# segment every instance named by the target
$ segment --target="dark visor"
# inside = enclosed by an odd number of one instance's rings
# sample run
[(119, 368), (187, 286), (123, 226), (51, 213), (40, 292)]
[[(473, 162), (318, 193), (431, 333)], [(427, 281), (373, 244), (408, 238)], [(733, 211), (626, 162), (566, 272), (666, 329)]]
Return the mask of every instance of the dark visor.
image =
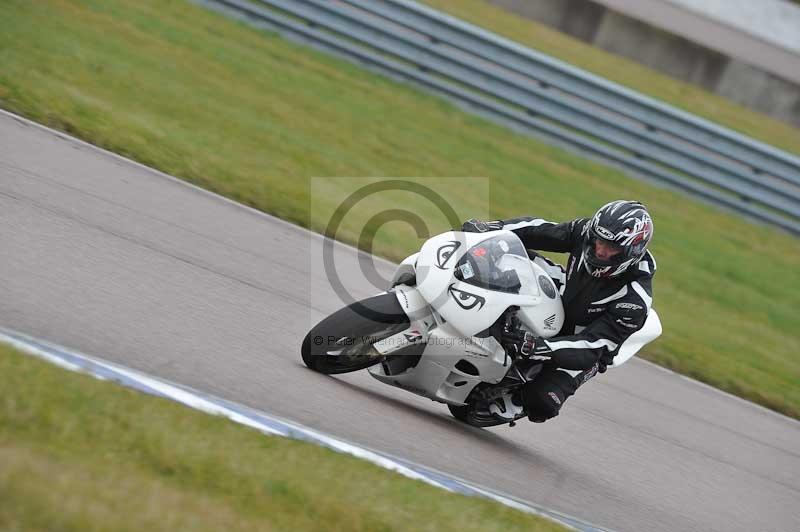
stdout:
[(623, 251), (623, 247), (616, 243), (596, 235), (592, 235), (590, 241), (593, 246), (598, 241), (613, 250), (621, 252)]

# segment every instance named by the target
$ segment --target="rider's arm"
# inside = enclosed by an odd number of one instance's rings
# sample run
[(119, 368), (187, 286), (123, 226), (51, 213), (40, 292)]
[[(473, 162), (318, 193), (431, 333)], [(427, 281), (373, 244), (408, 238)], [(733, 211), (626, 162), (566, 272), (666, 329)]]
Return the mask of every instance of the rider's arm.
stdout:
[(556, 366), (571, 370), (588, 370), (598, 362), (607, 365), (611, 363), (621, 344), (644, 325), (651, 300), (650, 283), (634, 281), (627, 285), (628, 291), (627, 296), (611, 302), (603, 313), (583, 330), (573, 335), (555, 337), (548, 339), (536, 338), (533, 354), (539, 357), (548, 357)]
[(556, 223), (533, 217), (522, 217), (503, 220), (503, 229), (510, 230), (520, 238), (526, 248), (545, 251), (562, 252), (569, 252), (581, 237), (580, 232), (586, 219), (578, 219), (562, 223)]

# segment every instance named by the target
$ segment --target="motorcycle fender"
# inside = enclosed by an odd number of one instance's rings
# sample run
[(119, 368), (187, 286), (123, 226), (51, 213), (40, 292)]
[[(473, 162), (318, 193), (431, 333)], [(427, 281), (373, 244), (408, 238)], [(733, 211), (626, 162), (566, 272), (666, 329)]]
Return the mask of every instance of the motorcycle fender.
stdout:
[(414, 344), (427, 342), (429, 330), (436, 324), (431, 312), (430, 307), (415, 288), (403, 285), (398, 285), (392, 290), (397, 297), (398, 301), (409, 319), (410, 323), (407, 329), (385, 339), (374, 343), (373, 347), (381, 354), (386, 355)]
[(396, 296), (399, 303), (411, 322), (422, 320), (428, 317), (428, 321), (432, 321), (430, 317), (431, 311), (429, 304), (422, 296), (415, 286), (398, 285), (392, 289)]

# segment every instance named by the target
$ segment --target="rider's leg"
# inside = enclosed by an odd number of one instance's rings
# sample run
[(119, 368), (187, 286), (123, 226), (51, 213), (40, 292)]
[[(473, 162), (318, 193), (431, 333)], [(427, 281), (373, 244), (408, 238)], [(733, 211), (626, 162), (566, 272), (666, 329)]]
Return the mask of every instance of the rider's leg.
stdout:
[(523, 388), (522, 398), (527, 410), (529, 419), (534, 422), (543, 422), (558, 415), (560, 410), (567, 398), (573, 395), (578, 388), (594, 376), (598, 370), (597, 365), (589, 370), (578, 372), (561, 369), (549, 366), (545, 366), (534, 379), (525, 384)]

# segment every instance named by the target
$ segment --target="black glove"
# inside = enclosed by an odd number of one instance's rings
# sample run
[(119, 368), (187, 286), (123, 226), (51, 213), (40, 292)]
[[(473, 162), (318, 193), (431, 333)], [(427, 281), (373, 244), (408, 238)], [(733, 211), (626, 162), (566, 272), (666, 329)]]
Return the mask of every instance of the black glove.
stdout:
[(482, 221), (473, 218), (464, 222), (461, 230), (465, 232), (481, 233), (503, 229), (503, 221)]
[(513, 318), (508, 321), (503, 329), (500, 341), (501, 345), (505, 348), (507, 353), (515, 358), (522, 357), (531, 360), (536, 360), (545, 361), (550, 360), (549, 347), (540, 339), (531, 333), (522, 329), (518, 319)]

